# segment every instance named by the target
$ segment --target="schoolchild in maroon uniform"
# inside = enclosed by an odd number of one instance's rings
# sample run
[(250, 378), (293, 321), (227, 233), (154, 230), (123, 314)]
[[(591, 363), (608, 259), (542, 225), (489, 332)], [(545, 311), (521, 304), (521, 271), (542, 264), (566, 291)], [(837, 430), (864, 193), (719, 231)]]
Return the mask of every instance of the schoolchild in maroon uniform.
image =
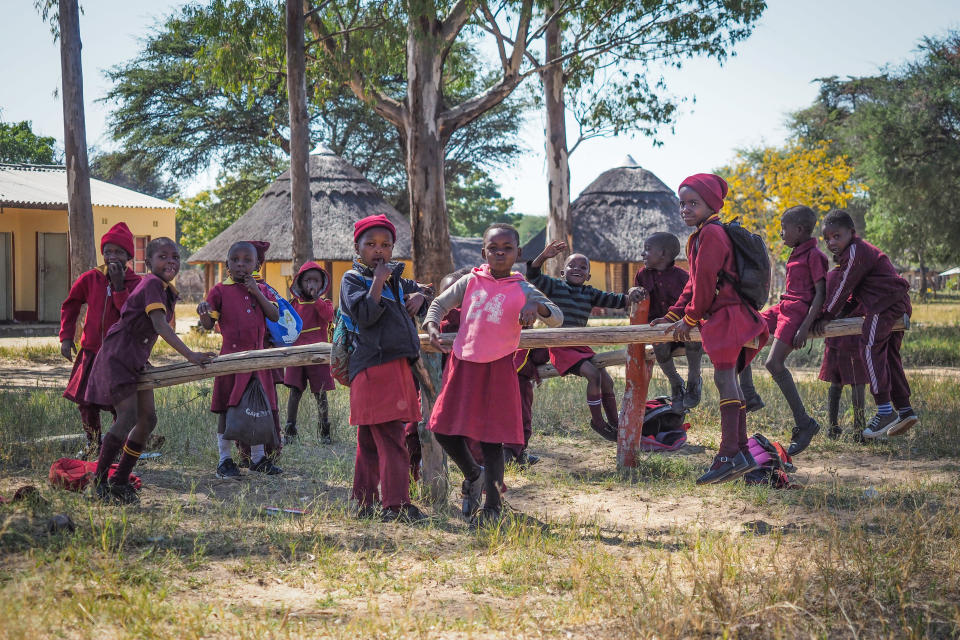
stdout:
[[(174, 242), (168, 237), (153, 239), (146, 247), (145, 264), (149, 271), (130, 293), (122, 309), (120, 319), (107, 331), (90, 373), (84, 398), (85, 403), (101, 406), (113, 406), (118, 414), (111, 428), (104, 436), (93, 481), (95, 495), (104, 500), (132, 503), (138, 500), (137, 492), (127, 481), (157, 421), (153, 390), (137, 390), (138, 377), (146, 366), (156, 339), (160, 336), (191, 363), (203, 365), (209, 362), (216, 354), (193, 352), (181, 341), (169, 324), (173, 321), (177, 292), (171, 283), (179, 271), (181, 258)], [(119, 463), (113, 478), (108, 481), (108, 469), (122, 451)]]
[[(679, 239), (671, 233), (657, 232), (646, 238), (641, 256), (645, 264), (635, 276), (635, 286), (641, 289), (641, 295), (649, 299), (648, 317), (652, 319), (664, 317), (681, 295), (689, 279), (689, 273), (675, 265), (675, 260), (680, 251)], [(702, 357), (702, 345), (698, 342), (680, 343), (659, 343), (652, 345), (658, 363), (671, 385), (672, 406), (674, 411), (679, 413), (696, 407), (700, 402), (702, 390), (701, 365)], [(673, 350), (684, 347), (688, 367), (686, 385), (677, 371), (673, 358)]]
[[(836, 439), (844, 433), (839, 421), (839, 410), (843, 387), (849, 385), (851, 390), (851, 399), (854, 411), (854, 440), (863, 440), (862, 432), (865, 427), (865, 387), (869, 380), (860, 346), (860, 335), (847, 335), (824, 339), (825, 349), (818, 379), (830, 383), (828, 394), (828, 414), (830, 422), (829, 437)], [(826, 273), (827, 292), (836, 290), (841, 274), (839, 266)], [(848, 317), (863, 316), (863, 310), (851, 300), (839, 317)]]
[[(510, 270), (521, 254), (518, 231), (510, 225), (499, 223), (489, 226), (483, 236), (482, 256), (486, 263), (474, 269), (437, 297), (431, 304), (424, 323), (433, 345), (451, 356), (443, 374), (443, 384), (427, 426), (464, 475), (462, 488), (464, 514), (479, 526), (500, 518), (504, 467), (503, 444), (518, 445), (523, 442), (519, 386), (514, 361), (522, 326), (530, 326), (539, 318), (550, 326), (559, 326), (563, 321), (562, 313), (555, 305), (520, 274)], [(452, 347), (441, 347), (439, 325), (448, 312), (462, 306), (460, 329)], [(486, 467), (481, 467), (470, 453), (468, 439), (480, 441)], [(478, 510), (482, 490), (487, 492), (484, 507)]]
[[(83, 456), (99, 453), (101, 437), (100, 410), (114, 411), (113, 407), (87, 404), (84, 399), (87, 384), (95, 357), (109, 328), (118, 320), (124, 303), (141, 279), (127, 265), (134, 255), (134, 238), (126, 224), (122, 222), (115, 224), (102, 238), (100, 245), (104, 261), (103, 265), (85, 272), (75, 281), (62, 305), (59, 337), (62, 356), (75, 362), (63, 397), (78, 404), (82, 427), (87, 437), (87, 447)], [(79, 350), (74, 361), (76, 326), (83, 303), (88, 305)]]
[(774, 337), (765, 365), (787, 401), (795, 421), (788, 453), (793, 457), (805, 450), (813, 437), (820, 429), (820, 424), (807, 413), (792, 376), (785, 363), (788, 355), (794, 350), (804, 346), (814, 322), (822, 307), (826, 289), (826, 274), (829, 267), (827, 257), (817, 248), (817, 238), (810, 235), (817, 226), (817, 214), (807, 206), (795, 206), (785, 211), (781, 218), (781, 237), (785, 245), (793, 248), (786, 265), (785, 290), (777, 304), (760, 313)]
[(541, 384), (538, 367), (550, 361), (549, 350), (545, 348), (518, 349), (514, 355), (514, 366), (517, 372), (521, 402), (521, 416), (524, 440), (522, 445), (504, 445), (505, 462), (514, 463), (522, 469), (540, 462), (540, 457), (528, 452), (529, 443), (532, 436), (532, 408), (535, 388)]
[[(592, 308), (597, 307), (624, 309), (628, 300), (636, 301), (640, 299), (639, 289), (632, 289), (626, 294), (622, 294), (602, 291), (586, 284), (590, 277), (590, 262), (585, 255), (574, 253), (567, 257), (560, 279), (547, 276), (541, 272), (541, 266), (548, 259), (554, 257), (567, 248), (566, 242), (556, 241), (551, 243), (535, 258), (527, 264), (527, 279), (557, 305), (563, 314), (563, 327), (586, 327)], [(571, 373), (587, 378), (586, 400), (591, 414), (590, 427), (605, 439), (615, 442), (617, 438), (618, 424), (618, 412), (612, 379), (605, 369), (596, 366), (591, 360), (595, 353), (589, 346), (549, 348), (550, 360), (561, 376)]]
[[(334, 317), (334, 308), (329, 300), (321, 297), (330, 290), (330, 276), (317, 262), (310, 261), (301, 266), (291, 287), (292, 298), (290, 302), (304, 322), (295, 346), (328, 342), (328, 333)], [(289, 440), (297, 435), (297, 418), (300, 400), (308, 384), (317, 402), (320, 440), (324, 444), (332, 444), (327, 393), (335, 387), (329, 364), (286, 367), (283, 382), (290, 390), (287, 407), (285, 434)]]
[(737, 377), (737, 370), (747, 366), (759, 349), (745, 348), (745, 344), (756, 339), (762, 348), (768, 336), (766, 324), (755, 311), (744, 303), (728, 278), (719, 279), (722, 272), (735, 279), (737, 272), (732, 244), (717, 215), (727, 193), (727, 183), (715, 174), (695, 174), (682, 182), (678, 192), (683, 220), (687, 225), (696, 228), (689, 238), (686, 251), (690, 266), (690, 278), (681, 296), (664, 317), (653, 320), (651, 324), (672, 323), (665, 332), (672, 333), (675, 341), (688, 342), (691, 330), (699, 325), (703, 347), (714, 366), (714, 380), (720, 396), (721, 430), (720, 449), (709, 470), (697, 480), (697, 484), (719, 483), (735, 479), (757, 466), (748, 449), (745, 404)]
[[(222, 339), (221, 355), (264, 348), (264, 339), (266, 332), (265, 319), (278, 320), (279, 312), (274, 297), (263, 284), (257, 282), (252, 275), (257, 266), (256, 248), (249, 242), (236, 242), (228, 250), (226, 265), (229, 275), (227, 279), (213, 287), (197, 308), (201, 325), (209, 331), (218, 323)], [(216, 475), (221, 478), (239, 478), (240, 472), (231, 455), (231, 441), (224, 439), (227, 408), (239, 405), (248, 384), (254, 375), (258, 378), (266, 394), (271, 410), (277, 411), (277, 398), (270, 370), (224, 375), (215, 377), (210, 410), (218, 415), (217, 439), (219, 458)], [(283, 471), (275, 466), (262, 445), (250, 447), (251, 470), (271, 475), (279, 474)]]
[(420, 341), (413, 319), (426, 300), (416, 281), (400, 277), (405, 265), (391, 261), (396, 235), (396, 228), (384, 214), (365, 218), (355, 223), (354, 236), (357, 257), (352, 268), (344, 274), (340, 289), (340, 309), (356, 324), (358, 333), (349, 363), (350, 391), (350, 424), (358, 425), (355, 470), (352, 497), (359, 503), (358, 517), (372, 517), (378, 514), (378, 505), (382, 507), (381, 518), (386, 521), (417, 522), (427, 517), (409, 500), (409, 457), (404, 440), (404, 423), (419, 422), (421, 417), (419, 400), (410, 363), (419, 357)]
[(827, 293), (823, 310), (816, 327), (821, 330), (825, 323), (839, 316), (850, 299), (856, 301), (865, 313), (860, 343), (872, 393), (877, 405), (877, 414), (869, 420), (862, 436), (868, 439), (902, 434), (919, 423), (919, 419), (910, 405), (910, 387), (905, 375), (900, 356), (903, 333), (891, 330), (894, 324), (912, 313), (908, 283), (898, 275), (888, 257), (876, 247), (857, 236), (852, 219), (846, 211), (834, 210), (823, 221), (823, 238), (829, 250), (834, 254), (840, 274), (835, 288)]
[[(264, 276), (265, 268), (265, 255), (272, 243), (266, 241), (255, 240), (249, 242), (256, 249), (257, 259), (257, 267), (251, 275), (259, 283), (267, 283)], [(274, 386), (284, 384), (284, 368), (275, 368), (269, 370)], [(269, 333), (267, 333), (264, 342), (264, 348), (283, 346), (274, 344)], [(279, 413), (274, 416), (279, 428)]]

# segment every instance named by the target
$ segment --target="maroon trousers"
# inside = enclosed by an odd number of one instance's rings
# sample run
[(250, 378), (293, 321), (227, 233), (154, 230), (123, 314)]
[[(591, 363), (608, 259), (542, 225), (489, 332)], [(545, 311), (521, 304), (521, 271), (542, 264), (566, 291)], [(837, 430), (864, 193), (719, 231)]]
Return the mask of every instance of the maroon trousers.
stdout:
[(877, 405), (892, 402), (898, 408), (910, 406), (911, 391), (903, 369), (900, 353), (903, 336), (903, 332), (893, 332), (892, 327), (907, 311), (906, 304), (898, 303), (879, 314), (865, 314), (860, 343), (869, 380), (871, 392)]
[(409, 503), (409, 456), (405, 443), (404, 423), (398, 420), (370, 425), (359, 425), (357, 433), (357, 444), (354, 481), (352, 495), (361, 507), (373, 506), (379, 501), (384, 509), (396, 508)]
[(523, 446), (511, 445), (505, 445), (505, 449), (512, 451), (515, 457), (519, 457), (526, 449), (532, 435), (532, 407), (534, 396), (535, 379), (520, 374), (519, 379), (521, 406), (521, 416), (524, 442)]

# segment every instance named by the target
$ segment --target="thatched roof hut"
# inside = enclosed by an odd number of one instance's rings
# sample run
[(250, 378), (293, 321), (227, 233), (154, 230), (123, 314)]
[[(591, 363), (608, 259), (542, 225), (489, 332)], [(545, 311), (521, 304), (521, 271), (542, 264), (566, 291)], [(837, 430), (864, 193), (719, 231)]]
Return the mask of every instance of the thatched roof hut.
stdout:
[[(309, 171), (315, 260), (327, 268), (334, 282), (333, 299), (337, 299), (339, 282), (344, 271), (349, 268), (354, 257), (353, 226), (357, 220), (370, 215), (385, 214), (397, 227), (397, 240), (394, 251), (394, 259), (409, 260), (411, 253), (411, 233), (409, 220), (383, 199), (378, 189), (355, 168), (322, 144), (310, 157)], [(290, 174), (286, 171), (266, 189), (258, 201), (234, 223), (190, 257), (190, 264), (206, 264), (208, 289), (222, 278), (222, 265), (229, 247), (235, 242), (243, 240), (264, 240), (270, 242), (265, 269), (267, 282), (284, 294), (292, 280), (293, 238), (291, 213)]]
[[(620, 165), (604, 172), (585, 188), (571, 206), (571, 216), (573, 224), (573, 247), (576, 252), (585, 254), (591, 261), (592, 283), (607, 290), (622, 291), (632, 286), (633, 276), (640, 267), (644, 239), (654, 232), (665, 231), (675, 234), (680, 240), (682, 250), (677, 264), (685, 267), (686, 257), (683, 249), (690, 231), (679, 215), (679, 201), (674, 191), (665, 185), (655, 174), (641, 167), (628, 155)], [(524, 246), (523, 255), (528, 260), (537, 256), (545, 247), (546, 230), (537, 234)]]

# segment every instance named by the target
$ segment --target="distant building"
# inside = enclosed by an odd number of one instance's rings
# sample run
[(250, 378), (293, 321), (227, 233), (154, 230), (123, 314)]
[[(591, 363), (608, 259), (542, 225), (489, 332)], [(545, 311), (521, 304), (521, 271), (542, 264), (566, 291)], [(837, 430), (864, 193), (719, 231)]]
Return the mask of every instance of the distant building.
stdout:
[[(0, 164), (0, 321), (43, 322), (59, 322), (61, 305), (70, 287), (66, 169), (62, 166)], [(117, 222), (124, 221), (134, 234), (136, 252), (132, 266), (139, 273), (145, 273), (145, 246), (152, 238), (163, 236), (176, 238), (175, 204), (98, 180), (90, 179), (95, 239), (99, 251), (99, 238)]]

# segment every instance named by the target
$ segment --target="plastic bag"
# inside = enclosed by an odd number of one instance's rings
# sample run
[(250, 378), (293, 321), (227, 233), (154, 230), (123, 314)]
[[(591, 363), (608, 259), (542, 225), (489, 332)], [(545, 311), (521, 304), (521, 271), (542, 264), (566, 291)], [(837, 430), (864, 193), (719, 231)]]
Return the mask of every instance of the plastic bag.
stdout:
[(273, 417), (270, 405), (262, 385), (258, 377), (254, 374), (249, 381), (238, 405), (229, 407), (226, 414), (226, 428), (223, 439), (237, 441), (250, 445), (267, 445), (278, 446)]

